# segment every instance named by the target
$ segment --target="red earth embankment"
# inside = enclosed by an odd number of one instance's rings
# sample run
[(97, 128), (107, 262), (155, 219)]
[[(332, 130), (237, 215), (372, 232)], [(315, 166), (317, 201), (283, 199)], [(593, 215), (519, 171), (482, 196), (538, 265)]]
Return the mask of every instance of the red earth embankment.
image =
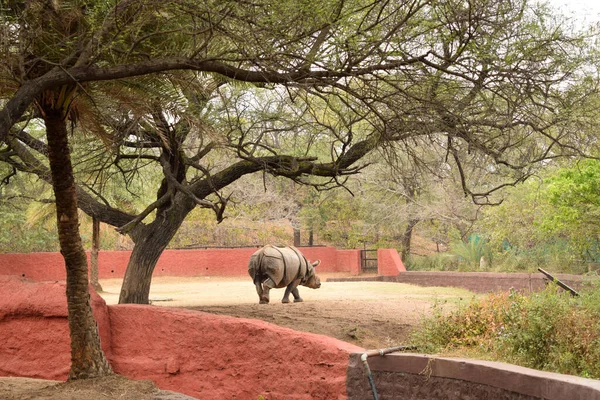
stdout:
[[(153, 380), (160, 389), (174, 390), (199, 398), (256, 398), (260, 395), (290, 399), (340, 399), (346, 397), (346, 374), (350, 353), (363, 350), (359, 347), (324, 336), (300, 332), (259, 321), (214, 315), (195, 311), (159, 308), (152, 306), (126, 305), (107, 306), (97, 294), (92, 293), (92, 300), (102, 339), (103, 347), (115, 371), (130, 378)], [(0, 376), (18, 376), (64, 380), (67, 376), (70, 359), (65, 288), (63, 283), (36, 283), (13, 277), (0, 277)]]

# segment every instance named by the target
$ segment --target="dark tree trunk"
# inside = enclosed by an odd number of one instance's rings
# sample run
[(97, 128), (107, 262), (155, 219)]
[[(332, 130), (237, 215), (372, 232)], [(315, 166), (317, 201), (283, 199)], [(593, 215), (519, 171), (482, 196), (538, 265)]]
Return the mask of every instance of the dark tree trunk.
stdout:
[(99, 282), (98, 260), (98, 256), (100, 245), (100, 222), (97, 218), (93, 217), (92, 234), (92, 244), (90, 261), (91, 265), (90, 278), (90, 284), (97, 292), (101, 292), (103, 290)]
[(301, 232), (299, 228), (293, 228), (293, 238), (294, 246), (296, 247), (300, 247), (301, 245)]
[(156, 235), (146, 238), (135, 244), (127, 266), (119, 298), (119, 304), (129, 303), (140, 304), (149, 304), (149, 294), (152, 277), (153, 272), (160, 256), (168, 244), (171, 238), (166, 238), (160, 231)]
[(417, 219), (409, 219), (408, 223), (404, 233), (402, 237), (402, 249), (401, 258), (404, 263), (410, 254), (411, 248), (412, 234), (414, 227), (418, 224), (419, 220)]
[(312, 247), (314, 244), (314, 232), (312, 228), (309, 231), (308, 246)]
[(196, 205), (184, 194), (177, 194), (168, 210), (162, 212), (151, 224), (139, 228), (143, 232), (138, 232), (139, 240), (136, 241), (126, 269), (119, 300), (119, 304), (129, 303), (142, 304), (148, 304), (152, 275), (160, 256), (178, 230), (187, 215)]
[(48, 141), (49, 157), (53, 186), (56, 202), (58, 233), (61, 252), (65, 260), (67, 276), (66, 289), (68, 308), (68, 317), (71, 340), (71, 359), (72, 363), (69, 375), (69, 380), (105, 376), (113, 373), (102, 350), (96, 322), (92, 313), (88, 283), (88, 271), (87, 260), (79, 233), (79, 227), (76, 192), (68, 142), (65, 113), (62, 109), (56, 109), (56, 103), (46, 107), (42, 106)]

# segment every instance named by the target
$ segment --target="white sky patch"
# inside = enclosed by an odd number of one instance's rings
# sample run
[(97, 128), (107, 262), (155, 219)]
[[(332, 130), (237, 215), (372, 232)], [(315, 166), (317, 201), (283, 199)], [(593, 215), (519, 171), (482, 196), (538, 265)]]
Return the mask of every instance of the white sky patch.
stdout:
[(550, 5), (562, 11), (567, 16), (572, 18), (582, 27), (594, 23), (600, 22), (600, 0), (547, 0)]

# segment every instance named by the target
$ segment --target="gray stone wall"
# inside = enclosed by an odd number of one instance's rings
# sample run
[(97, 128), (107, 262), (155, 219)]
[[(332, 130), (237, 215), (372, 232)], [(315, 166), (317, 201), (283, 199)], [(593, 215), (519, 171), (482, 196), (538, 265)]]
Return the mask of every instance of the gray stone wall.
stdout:
[[(547, 282), (540, 273), (502, 273), (480, 272), (440, 272), (418, 271), (402, 272), (396, 276), (381, 276), (364, 278), (359, 276), (350, 278), (331, 278), (327, 281), (372, 281), (395, 282), (411, 284), (422, 286), (459, 287), (479, 293), (489, 293), (499, 291), (505, 291), (511, 289), (522, 291), (534, 291), (543, 288)], [(576, 290), (582, 286), (589, 278), (577, 275), (560, 274), (556, 274), (556, 277)]]
[[(543, 372), (509, 364), (485, 361), (463, 359), (441, 358), (426, 355), (394, 353), (387, 355), (367, 358), (374, 377), (376, 388), (381, 400), (540, 400), (600, 400), (600, 381), (559, 374)], [(347, 393), (350, 400), (373, 399), (366, 372), (360, 358), (360, 354), (356, 353), (351, 355), (347, 376)]]

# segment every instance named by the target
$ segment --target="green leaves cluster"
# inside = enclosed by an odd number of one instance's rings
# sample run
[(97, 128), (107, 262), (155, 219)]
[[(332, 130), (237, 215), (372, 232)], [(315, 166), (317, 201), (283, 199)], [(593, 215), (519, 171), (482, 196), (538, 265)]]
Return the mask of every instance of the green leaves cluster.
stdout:
[(486, 269), (488, 265), (491, 265), (493, 256), (491, 249), (487, 241), (480, 236), (474, 234), (469, 237), (467, 241), (459, 241), (455, 242), (451, 245), (450, 252), (453, 255), (458, 257), (459, 265), (461, 263), (465, 263), (468, 270), (475, 270)]
[(596, 268), (600, 260), (600, 163), (594, 159), (575, 162), (569, 166), (546, 170), (544, 179), (533, 179), (509, 191), (503, 204), (497, 207), (486, 209), (478, 227), (489, 239), (498, 255), (497, 260), (509, 269), (535, 270), (538, 266), (547, 267), (557, 271), (574, 272), (582, 272)]
[(588, 237), (597, 236), (600, 232), (600, 161), (594, 160), (583, 160), (576, 163), (573, 167), (561, 169), (547, 180), (547, 194), (549, 203), (556, 208), (556, 212), (548, 221), (544, 221), (543, 228), (552, 233), (558, 233), (576, 229), (581, 233), (587, 232)]
[(0, 201), (0, 233), (0, 253), (22, 253), (52, 251), (58, 251), (58, 237), (54, 226), (47, 227), (47, 224), (40, 223), (28, 224), (26, 214), (26, 210), (16, 205), (12, 202), (6, 202)]

